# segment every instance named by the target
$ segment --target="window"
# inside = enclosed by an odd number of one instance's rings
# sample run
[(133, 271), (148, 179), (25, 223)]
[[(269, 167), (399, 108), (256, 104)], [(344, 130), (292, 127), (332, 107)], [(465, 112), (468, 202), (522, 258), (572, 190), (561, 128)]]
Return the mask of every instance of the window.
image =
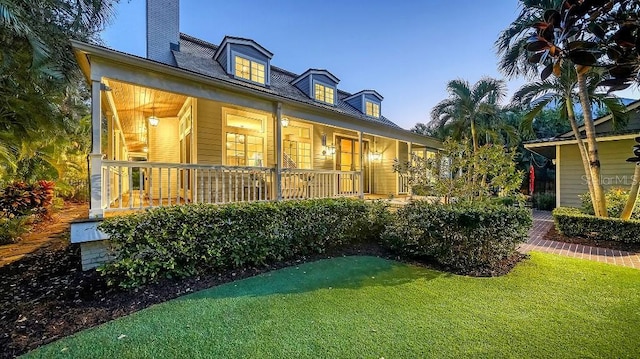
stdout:
[(254, 113), (241, 110), (227, 108), (223, 108), (223, 143), (224, 147), (223, 158), (224, 165), (235, 166), (256, 166), (261, 167), (266, 166), (265, 137), (267, 116), (258, 113)]
[(312, 169), (312, 157), (311, 134), (312, 128), (303, 124), (295, 123), (283, 129), (283, 166), (287, 168), (308, 169)]
[(235, 75), (236, 77), (252, 81), (261, 84), (265, 84), (265, 65), (259, 62), (250, 60), (236, 55), (235, 58)]
[(322, 84), (316, 83), (314, 85), (315, 94), (314, 99), (323, 102), (334, 105), (334, 89), (331, 87)]
[(378, 118), (380, 117), (380, 105), (377, 103), (366, 101), (366, 112), (365, 112), (367, 116)]
[(254, 166), (263, 167), (263, 137), (242, 134), (227, 132), (226, 137), (226, 164), (233, 166)]

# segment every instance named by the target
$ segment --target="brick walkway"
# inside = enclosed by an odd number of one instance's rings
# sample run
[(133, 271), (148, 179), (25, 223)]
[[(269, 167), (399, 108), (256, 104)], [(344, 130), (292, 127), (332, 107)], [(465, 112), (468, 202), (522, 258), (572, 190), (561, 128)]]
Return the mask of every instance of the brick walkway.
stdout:
[(529, 233), (529, 240), (520, 246), (519, 250), (524, 253), (531, 251), (535, 251), (544, 252), (578, 258), (585, 259), (622, 266), (640, 269), (640, 253), (634, 253), (623, 251), (561, 242), (545, 240), (543, 239), (548, 230), (554, 225), (552, 216), (550, 212), (533, 210), (533, 226)]

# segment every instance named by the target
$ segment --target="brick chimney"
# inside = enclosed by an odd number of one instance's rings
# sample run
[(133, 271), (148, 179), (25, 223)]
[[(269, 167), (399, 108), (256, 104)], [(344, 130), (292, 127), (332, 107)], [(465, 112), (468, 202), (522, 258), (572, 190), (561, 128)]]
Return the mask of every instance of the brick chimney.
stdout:
[(179, 50), (179, 0), (146, 0), (147, 40), (147, 58), (153, 60), (176, 66), (175, 60), (171, 50)]

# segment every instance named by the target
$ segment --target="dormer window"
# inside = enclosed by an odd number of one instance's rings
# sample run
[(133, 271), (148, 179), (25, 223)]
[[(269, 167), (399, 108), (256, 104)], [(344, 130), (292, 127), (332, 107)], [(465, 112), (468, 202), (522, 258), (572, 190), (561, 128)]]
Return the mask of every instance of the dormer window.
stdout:
[(226, 36), (214, 54), (213, 59), (218, 62), (229, 76), (236, 79), (264, 86), (270, 86), (270, 61), (273, 54), (257, 43), (253, 40), (235, 37)]
[(363, 90), (344, 99), (343, 100), (368, 117), (375, 118), (381, 118), (381, 104), (383, 97), (379, 93), (374, 90)]
[(314, 96), (315, 100), (333, 105), (335, 103), (334, 98), (334, 92), (335, 94), (334, 88), (321, 83), (315, 82), (314, 85)]
[(235, 77), (252, 81), (261, 84), (265, 84), (265, 64), (258, 61), (252, 60), (236, 55), (234, 56)]
[(372, 117), (379, 118), (380, 116), (380, 104), (369, 101), (366, 101), (366, 115)]
[(340, 80), (328, 71), (321, 69), (310, 69), (292, 81), (291, 84), (295, 86), (310, 98), (318, 102), (334, 106), (336, 103), (337, 85)]

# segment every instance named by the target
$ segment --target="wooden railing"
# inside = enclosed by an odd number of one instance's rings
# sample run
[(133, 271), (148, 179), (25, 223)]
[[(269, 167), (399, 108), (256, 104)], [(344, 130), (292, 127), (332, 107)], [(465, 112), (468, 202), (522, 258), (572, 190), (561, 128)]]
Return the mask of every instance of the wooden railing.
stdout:
[[(269, 201), (277, 199), (275, 187), (276, 172), (274, 168), (256, 167), (218, 166), (188, 164), (120, 161), (102, 160), (102, 207), (105, 212), (138, 210), (152, 207), (191, 203), (216, 203)], [(281, 173), (281, 191), (283, 199), (327, 198), (349, 196), (357, 196), (361, 194), (360, 181), (362, 172), (325, 171), (290, 169), (283, 169)]]
[(275, 170), (272, 168), (256, 167), (214, 166), (190, 164), (138, 162), (102, 160), (102, 208), (107, 211), (135, 210), (159, 206), (190, 203), (221, 203), (266, 201), (275, 199), (273, 187)]
[(336, 171), (314, 170), (292, 169), (282, 169), (282, 195), (283, 199), (333, 198), (334, 197), (357, 196), (361, 194), (360, 185), (361, 172), (355, 171)]
[(409, 185), (408, 176), (406, 175), (399, 175), (398, 179), (399, 183), (398, 192), (400, 194), (408, 194), (409, 192)]

